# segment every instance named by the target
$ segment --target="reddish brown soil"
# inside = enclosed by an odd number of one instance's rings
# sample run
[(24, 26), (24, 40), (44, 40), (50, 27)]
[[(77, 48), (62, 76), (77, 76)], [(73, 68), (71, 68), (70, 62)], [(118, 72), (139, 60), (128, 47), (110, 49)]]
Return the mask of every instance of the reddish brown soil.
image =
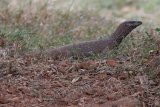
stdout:
[[(117, 60), (113, 59), (93, 60), (60, 60), (55, 60), (47, 58), (36, 59), (32, 57), (27, 56), (22, 58), (2, 57), (0, 59), (0, 107), (78, 107), (141, 107), (155, 107), (160, 105), (160, 68), (159, 63), (160, 59), (159, 56), (148, 58), (143, 65), (137, 65), (133, 63), (127, 59), (122, 61), (121, 59)], [(150, 68), (153, 71), (149, 71)]]

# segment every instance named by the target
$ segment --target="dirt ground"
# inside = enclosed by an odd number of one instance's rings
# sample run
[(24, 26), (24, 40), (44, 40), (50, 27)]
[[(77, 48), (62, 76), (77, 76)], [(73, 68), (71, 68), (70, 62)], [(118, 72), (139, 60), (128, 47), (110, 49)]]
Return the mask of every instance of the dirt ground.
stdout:
[(131, 61), (131, 57), (125, 57), (119, 56), (115, 59), (106, 59), (84, 60), (73, 60), (69, 59), (61, 60), (55, 60), (51, 58), (36, 58), (28, 55), (21, 57), (16, 58), (12, 57), (1, 57), (0, 60), (0, 107), (64, 107), (159, 107), (160, 103), (160, 60), (159, 53), (157, 52), (146, 59), (142, 65), (137, 65)]

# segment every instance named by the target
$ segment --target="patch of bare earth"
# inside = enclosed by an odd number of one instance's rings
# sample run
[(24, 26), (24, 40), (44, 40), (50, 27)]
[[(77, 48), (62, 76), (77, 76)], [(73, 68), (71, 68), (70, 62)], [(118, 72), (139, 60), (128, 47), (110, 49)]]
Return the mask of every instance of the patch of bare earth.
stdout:
[[(75, 106), (84, 107), (145, 107), (156, 106), (160, 105), (160, 78), (159, 80), (160, 72), (159, 62), (160, 60), (158, 54), (156, 57), (148, 59), (144, 65), (144, 69), (138, 65), (133, 64), (127, 59), (122, 61), (121, 59), (112, 59), (79, 61), (65, 60), (54, 60), (50, 58), (35, 58), (31, 56), (27, 56), (19, 58), (7, 57), (1, 57), (0, 60), (0, 106), (7, 107), (32, 107), (30, 106), (41, 107), (45, 106), (48, 107), (77, 107)], [(146, 73), (149, 72), (147, 67), (151, 68), (153, 77)], [(134, 69), (139, 67), (139, 71), (134, 71)]]

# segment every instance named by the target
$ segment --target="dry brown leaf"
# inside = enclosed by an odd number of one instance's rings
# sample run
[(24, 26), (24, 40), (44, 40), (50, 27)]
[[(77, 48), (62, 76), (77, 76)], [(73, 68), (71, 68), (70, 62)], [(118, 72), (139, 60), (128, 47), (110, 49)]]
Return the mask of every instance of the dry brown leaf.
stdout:
[(93, 68), (97, 66), (97, 62), (96, 64), (95, 61), (89, 60), (90, 61), (85, 61), (78, 64), (78, 66), (80, 69), (84, 69), (88, 70)]
[(57, 81), (54, 81), (51, 86), (53, 87), (51, 88), (62, 87), (63, 86), (61, 82)]
[(14, 102), (15, 103), (20, 101), (20, 98), (18, 97), (13, 97), (15, 98), (10, 98), (9, 100), (10, 102)]
[(115, 67), (117, 64), (116, 60), (112, 59), (108, 59), (107, 61), (106, 59), (106, 64), (111, 67)]
[(110, 101), (115, 101), (117, 98), (115, 94), (109, 94), (111, 95), (107, 95), (107, 100)]
[(108, 73), (103, 72), (98, 74), (97, 73), (96, 78), (101, 80), (106, 79), (108, 75), (106, 74)]
[(4, 104), (9, 103), (9, 100), (5, 99), (7, 98), (1, 97), (0, 98), (0, 104)]
[(123, 72), (121, 73), (120, 74), (118, 78), (121, 80), (123, 80), (127, 79), (128, 75), (128, 73)]
[(95, 94), (95, 90), (91, 88), (89, 89), (84, 91), (85, 94), (88, 95), (94, 95)]

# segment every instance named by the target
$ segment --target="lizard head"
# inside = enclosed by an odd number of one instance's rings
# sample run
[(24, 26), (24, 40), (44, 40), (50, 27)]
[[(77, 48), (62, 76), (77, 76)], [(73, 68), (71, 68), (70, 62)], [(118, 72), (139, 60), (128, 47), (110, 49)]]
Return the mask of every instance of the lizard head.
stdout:
[(122, 40), (133, 30), (137, 27), (143, 23), (140, 21), (126, 21), (122, 23), (119, 25), (119, 26), (112, 35), (111, 37), (112, 41), (116, 42), (113, 44), (117, 44), (116, 45), (121, 43)]
[(120, 24), (120, 26), (122, 26), (124, 28), (130, 30), (128, 29), (132, 30), (142, 24), (142, 22), (140, 21), (126, 21)]
[(113, 34), (114, 36), (112, 37), (119, 37), (117, 38), (125, 37), (134, 29), (143, 23), (140, 21), (126, 21), (122, 23), (121, 23), (114, 33)]

